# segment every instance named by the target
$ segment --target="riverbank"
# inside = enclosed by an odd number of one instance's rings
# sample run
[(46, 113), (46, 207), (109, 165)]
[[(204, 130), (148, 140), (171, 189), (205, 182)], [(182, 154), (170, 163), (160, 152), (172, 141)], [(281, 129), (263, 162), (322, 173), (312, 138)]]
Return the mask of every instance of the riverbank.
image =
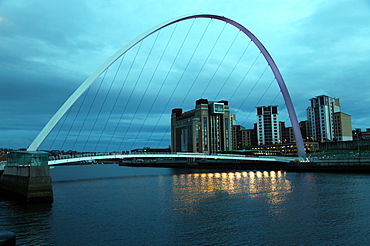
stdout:
[(251, 170), (272, 171), (281, 170), (293, 172), (320, 172), (343, 173), (370, 173), (370, 161), (368, 160), (338, 160), (317, 160), (313, 162), (293, 162), (289, 163), (281, 162), (258, 162), (250, 161), (236, 162), (218, 161), (196, 162), (185, 162), (187, 161), (179, 162), (168, 161), (154, 162), (130, 162), (128, 161), (119, 163), (120, 166), (143, 167), (154, 167), (177, 168), (207, 169), (236, 170)]
[(281, 162), (270, 162), (266, 161), (264, 162), (246, 161), (238, 162), (232, 161), (228, 161), (222, 160), (224, 161), (214, 161), (192, 162), (188, 162), (184, 161), (180, 162), (168, 161), (144, 162), (125, 162), (119, 163), (120, 166), (143, 167), (154, 167), (177, 168), (182, 168), (203, 169), (210, 169), (233, 170), (247, 170), (245, 169), (252, 170), (283, 170), (286, 164), (287, 163)]
[(340, 165), (336, 164), (328, 165), (328, 163), (319, 164), (315, 164), (310, 163), (306, 164), (288, 164), (286, 165), (284, 170), (286, 171), (295, 172), (316, 172), (335, 173), (370, 173), (370, 165)]

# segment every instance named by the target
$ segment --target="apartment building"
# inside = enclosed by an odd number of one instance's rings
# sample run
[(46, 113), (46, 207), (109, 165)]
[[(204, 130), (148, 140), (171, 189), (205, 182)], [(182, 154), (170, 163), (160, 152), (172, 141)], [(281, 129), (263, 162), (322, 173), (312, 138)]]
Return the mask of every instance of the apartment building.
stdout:
[(278, 106), (261, 106), (263, 107), (258, 107), (256, 108), (257, 112), (257, 135), (258, 145), (280, 144), (279, 143), (281, 142), (280, 133), (279, 121)]
[(347, 114), (341, 113), (340, 102), (339, 98), (333, 98), (325, 95), (321, 95), (310, 99), (311, 106), (307, 108), (307, 119), (309, 122), (309, 132), (310, 138), (316, 141), (322, 142), (329, 141), (352, 141), (351, 130), (352, 132), (351, 116)]

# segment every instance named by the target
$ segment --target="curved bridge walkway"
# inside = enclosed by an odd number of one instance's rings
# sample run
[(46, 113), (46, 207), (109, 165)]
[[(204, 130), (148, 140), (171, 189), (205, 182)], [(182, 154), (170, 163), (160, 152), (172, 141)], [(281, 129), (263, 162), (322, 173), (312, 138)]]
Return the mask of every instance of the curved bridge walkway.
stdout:
[(150, 158), (161, 158), (184, 159), (200, 159), (227, 160), (246, 161), (277, 162), (284, 162), (288, 163), (294, 161), (304, 161), (303, 158), (290, 156), (291, 157), (281, 156), (250, 156), (230, 154), (209, 154), (209, 155), (198, 153), (187, 153), (181, 152), (183, 153), (130, 153), (126, 154), (116, 153), (110, 154), (112, 153), (99, 153), (95, 155), (80, 154), (70, 157), (54, 159), (50, 156), (48, 163), (50, 165), (56, 165), (69, 164), (81, 162), (93, 162), (97, 160), (122, 159), (122, 160), (135, 158), (144, 160)]

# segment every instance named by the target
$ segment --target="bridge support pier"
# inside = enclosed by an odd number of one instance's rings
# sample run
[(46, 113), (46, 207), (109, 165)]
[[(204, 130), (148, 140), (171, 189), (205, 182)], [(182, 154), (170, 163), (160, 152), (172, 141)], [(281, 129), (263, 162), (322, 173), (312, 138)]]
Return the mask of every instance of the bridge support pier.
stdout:
[(28, 203), (45, 202), (53, 202), (53, 194), (50, 173), (50, 168), (48, 165), (48, 152), (32, 151), (15, 151), (8, 154), (8, 160), (3, 173), (0, 177), (0, 190), (3, 192), (18, 198)]

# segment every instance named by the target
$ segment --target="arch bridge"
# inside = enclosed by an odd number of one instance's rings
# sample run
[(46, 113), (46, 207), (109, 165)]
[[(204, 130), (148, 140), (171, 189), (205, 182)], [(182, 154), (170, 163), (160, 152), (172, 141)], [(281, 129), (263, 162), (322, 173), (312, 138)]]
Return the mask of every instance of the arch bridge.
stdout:
[[(189, 15), (173, 19), (156, 26), (143, 33), (115, 53), (105, 62), (89, 77), (77, 89), (66, 101), (49, 121), (31, 144), (27, 150), (30, 151), (37, 151), (40, 146), (52, 130), (71, 107), (91, 85), (102, 74), (116, 61), (137, 44), (146, 38), (164, 28), (182, 21), (199, 18), (206, 18), (218, 20), (224, 22), (233, 26), (250, 38), (263, 55), (274, 75), (284, 99), (292, 126), (297, 146), (298, 154), (299, 158), (305, 158), (305, 153), (304, 146), (300, 129), (292, 101), (282, 76), (277, 66), (268, 51), (263, 45), (247, 28), (235, 21), (222, 16), (207, 14), (199, 14), (197, 15)], [(194, 158), (220, 158), (220, 155), (189, 154), (187, 153), (176, 153), (174, 154), (151, 154), (151, 157), (172, 157), (181, 158), (185, 157)], [(90, 160), (113, 158), (120, 158), (139, 157), (139, 155), (133, 155), (109, 155), (90, 157), (86, 157), (72, 158), (65, 162), (86, 161)], [(268, 158), (264, 157), (226, 156), (221, 157), (227, 159), (251, 160), (255, 157), (257, 161), (261, 158), (267, 161), (272, 160), (276, 161), (275, 157)], [(58, 160), (57, 160), (49, 161), (49, 164), (58, 164), (63, 162)], [(143, 158), (147, 158), (150, 156), (146, 154)]]

